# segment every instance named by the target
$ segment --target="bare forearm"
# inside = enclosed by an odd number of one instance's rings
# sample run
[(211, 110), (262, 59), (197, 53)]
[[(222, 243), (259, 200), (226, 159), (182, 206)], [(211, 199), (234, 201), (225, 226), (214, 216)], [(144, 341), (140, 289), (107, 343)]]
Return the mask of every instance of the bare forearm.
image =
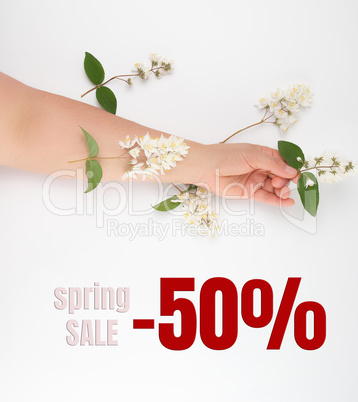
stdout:
[[(68, 161), (86, 158), (88, 154), (86, 143), (79, 125), (96, 138), (100, 151), (97, 157), (106, 157), (124, 154), (118, 143), (120, 139), (122, 142), (127, 134), (131, 137), (144, 135), (148, 132), (153, 137), (160, 136), (162, 132), (113, 115), (95, 107), (57, 95), (31, 88), (5, 75), (0, 74), (1, 90), (7, 96), (1, 96), (1, 103), (2, 109), (0, 138), (4, 145), (0, 151), (0, 164), (25, 170), (40, 172), (48, 174), (58, 170), (67, 169), (74, 169), (83, 166), (83, 162), (68, 165)], [(121, 159), (101, 160), (105, 180), (120, 180), (127, 167), (128, 158)], [(184, 174), (180, 168), (181, 161), (175, 173), (162, 177), (168, 181), (180, 179)], [(202, 145), (188, 141), (194, 151)]]
[[(131, 138), (144, 136), (148, 131), (151, 137), (159, 137), (162, 132), (113, 115), (95, 107), (60, 96), (31, 88), (5, 75), (0, 73), (0, 164), (11, 167), (48, 174), (60, 170), (84, 167), (84, 162), (68, 163), (70, 161), (88, 158), (88, 151), (86, 142), (80, 127), (82, 127), (94, 137), (99, 146), (100, 151), (97, 157), (102, 158), (124, 155), (121, 159), (101, 159), (104, 180), (121, 180), (131, 158), (119, 145), (119, 140), (123, 141), (128, 134)], [(287, 186), (290, 179), (296, 177), (297, 171), (285, 164), (277, 150), (252, 144), (222, 144), (204, 145), (186, 140), (190, 147), (188, 155), (173, 168), (160, 178), (164, 181), (196, 184), (223, 195), (232, 195), (245, 198), (254, 196), (261, 201), (273, 204), (283, 203), (292, 206), (293, 200), (288, 199), (289, 193)]]

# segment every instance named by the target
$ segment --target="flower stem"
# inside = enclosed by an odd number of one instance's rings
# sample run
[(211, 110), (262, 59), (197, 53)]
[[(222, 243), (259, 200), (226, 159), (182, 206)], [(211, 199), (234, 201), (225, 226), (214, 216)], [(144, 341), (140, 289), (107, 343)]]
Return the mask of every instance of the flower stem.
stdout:
[(181, 194), (183, 194), (183, 191), (173, 183), (171, 184), (179, 191), (180, 191)]
[(327, 169), (331, 169), (335, 166), (333, 164), (329, 166), (319, 166), (321, 165), (312, 167), (311, 168), (301, 169), (300, 172), (302, 172), (314, 169), (324, 169), (322, 168)]
[(111, 157), (99, 157), (85, 158), (77, 160), (72, 161), (68, 161), (68, 163), (72, 163), (84, 161), (90, 160), (105, 159), (119, 159), (122, 157), (120, 156), (115, 156)]
[(261, 124), (266, 122), (266, 120), (267, 120), (273, 116), (273, 114), (267, 117), (265, 117), (267, 113), (267, 109), (266, 112), (263, 118), (258, 122), (254, 124), (248, 126), (244, 128), (237, 131), (231, 135), (223, 141), (220, 143), (224, 143), (233, 137), (237, 134), (245, 130), (250, 128)]
[[(83, 97), (94, 90), (105, 85), (111, 81), (115, 79), (118, 79), (127, 82), (127, 80), (124, 80), (123, 77), (130, 77), (139, 76), (139, 73), (135, 74), (119, 75), (113, 77), (101, 84), (97, 85), (81, 95), (81, 99)], [(153, 72), (154, 74), (155, 70), (157, 70), (164, 67), (157, 67), (153, 68), (153, 66), (149, 71)]]
[(89, 159), (90, 158), (86, 158), (77, 160), (69, 161), (67, 162), (69, 163), (74, 163), (82, 161), (85, 161)]

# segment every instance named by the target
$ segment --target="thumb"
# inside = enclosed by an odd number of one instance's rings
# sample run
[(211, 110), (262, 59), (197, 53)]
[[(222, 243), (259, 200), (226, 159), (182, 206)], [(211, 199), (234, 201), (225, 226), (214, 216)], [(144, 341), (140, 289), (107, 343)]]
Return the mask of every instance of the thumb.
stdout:
[(292, 178), (297, 176), (297, 170), (294, 168), (288, 165), (279, 157), (271, 155), (266, 154), (262, 152), (256, 152), (253, 156), (253, 164), (256, 169), (261, 169), (266, 170), (270, 172), (275, 175), (285, 178)]

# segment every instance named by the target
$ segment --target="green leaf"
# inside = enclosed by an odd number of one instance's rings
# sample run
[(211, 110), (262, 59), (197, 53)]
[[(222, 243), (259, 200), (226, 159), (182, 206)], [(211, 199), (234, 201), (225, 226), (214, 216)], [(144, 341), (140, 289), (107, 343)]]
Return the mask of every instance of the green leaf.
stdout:
[(99, 148), (96, 142), (90, 134), (85, 130), (81, 127), (80, 127), (85, 137), (88, 148), (89, 154), (89, 158), (91, 158), (96, 157), (99, 151)]
[(103, 174), (101, 166), (98, 161), (94, 160), (87, 160), (86, 163), (86, 175), (88, 179), (88, 187), (85, 193), (88, 193), (95, 189), (101, 181)]
[[(152, 206), (153, 208), (159, 211), (167, 211), (172, 210), (179, 206), (182, 203), (178, 202), (172, 202), (172, 200), (176, 200), (178, 199), (177, 195), (175, 195), (171, 197), (154, 206)], [(183, 194), (192, 190), (196, 190), (199, 186), (191, 184), (187, 187), (187, 189), (182, 191)]]
[[(303, 152), (300, 147), (295, 144), (292, 143), (287, 141), (278, 141), (278, 149), (281, 155), (286, 162), (287, 164), (296, 169), (300, 169), (303, 165), (305, 161), (305, 158)], [(297, 160), (298, 157), (301, 161)]]
[(179, 202), (172, 202), (172, 200), (176, 200), (179, 198), (175, 195), (163, 201), (152, 207), (158, 211), (167, 211), (172, 210), (182, 204)]
[(102, 83), (104, 79), (105, 73), (102, 64), (91, 54), (87, 52), (85, 54), (84, 67), (86, 74), (93, 84), (98, 85)]
[(107, 87), (103, 86), (96, 89), (96, 96), (99, 103), (107, 112), (114, 114), (116, 114), (117, 105), (117, 101), (115, 96), (111, 89)]
[[(316, 216), (319, 202), (319, 188), (317, 179), (314, 174), (309, 172), (304, 172), (306, 173), (302, 173), (298, 181), (297, 186), (298, 191), (304, 208), (308, 212), (313, 216)], [(306, 185), (308, 178), (314, 182), (314, 185), (310, 186)]]

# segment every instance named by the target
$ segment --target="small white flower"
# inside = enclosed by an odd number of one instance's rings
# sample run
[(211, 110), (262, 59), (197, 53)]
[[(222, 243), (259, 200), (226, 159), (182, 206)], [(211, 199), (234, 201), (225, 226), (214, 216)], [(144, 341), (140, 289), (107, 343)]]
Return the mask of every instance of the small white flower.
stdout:
[(297, 112), (298, 112), (299, 106), (299, 105), (296, 101), (292, 100), (291, 101), (287, 101), (283, 102), (284, 105), (286, 109), (292, 113)]
[(136, 169), (142, 168), (143, 165), (144, 167), (144, 163), (138, 163), (136, 159), (133, 159), (131, 162), (131, 164), (133, 164), (132, 170), (133, 169), (135, 168)]
[(136, 143), (136, 139), (131, 140), (128, 134), (127, 136), (126, 136), (124, 141), (119, 141), (119, 145), (123, 148), (121, 149), (130, 148)]
[(136, 179), (137, 178), (137, 174), (142, 174), (143, 170), (134, 166), (132, 169), (129, 169), (123, 174), (122, 179), (123, 180), (130, 178)]
[(259, 98), (258, 104), (255, 105), (260, 109), (269, 107), (271, 100), (270, 98), (266, 97), (262, 97), (260, 98)]
[(174, 61), (172, 60), (166, 59), (168, 58), (163, 58), (161, 61), (162, 73), (171, 73), (174, 69)]
[(158, 174), (157, 170), (151, 167), (147, 167), (143, 172), (144, 173), (143, 175), (143, 179), (144, 181), (146, 177), (153, 178), (154, 175), (158, 175)]
[(138, 73), (140, 78), (144, 79), (148, 79), (149, 77), (149, 75), (150, 67), (143, 65), (145, 64), (140, 63), (136, 63), (132, 69), (132, 72)]
[(167, 138), (162, 135), (159, 139), (158, 144), (158, 149), (163, 153), (167, 153), (169, 149), (168, 138)]
[(161, 164), (161, 158), (159, 156), (153, 155), (155, 156), (149, 156), (146, 162), (149, 168), (157, 170), (160, 170)]
[(130, 175), (129, 176), (129, 171), (126, 171), (122, 176), (122, 181), (124, 181), (128, 179), (129, 179)]
[(307, 107), (311, 106), (310, 101), (311, 99), (306, 96), (307, 95), (303, 93), (301, 94), (300, 94), (297, 100), (298, 104), (302, 106)]
[(271, 97), (273, 100), (280, 101), (284, 98), (285, 92), (285, 91), (281, 89), (277, 89), (271, 93)]
[(296, 85), (294, 85), (286, 89), (284, 98), (285, 98), (286, 101), (296, 101), (299, 93), (299, 87)]
[(181, 193), (177, 195), (177, 199), (174, 199), (171, 201), (176, 202), (183, 203), (187, 201), (190, 197), (190, 193), (188, 192), (185, 192)]
[(274, 114), (276, 118), (282, 121), (282, 122), (287, 119), (288, 115), (288, 113), (282, 109), (278, 109), (280, 110), (275, 110)]
[(140, 136), (139, 139), (136, 135), (135, 139), (138, 144), (142, 150), (143, 148), (144, 150), (144, 146), (151, 140), (151, 138), (148, 132), (143, 136)]
[(161, 69), (159, 69), (155, 71), (154, 74), (157, 78), (161, 78), (163, 74), (163, 73)]
[(206, 198), (208, 195), (208, 190), (205, 189), (201, 187), (197, 187), (199, 188), (197, 189), (196, 194), (197, 196)]
[(280, 101), (275, 99), (268, 101), (269, 110), (270, 112), (274, 112), (279, 110), (282, 109), (282, 106)]
[(129, 152), (130, 155), (135, 159), (137, 159), (140, 153), (141, 149), (140, 147), (136, 147), (136, 148), (131, 149)]
[(156, 53), (151, 53), (149, 57), (154, 67), (155, 66), (161, 65), (163, 59), (164, 58)]
[(276, 123), (280, 128), (283, 132), (287, 132), (290, 126), (296, 122), (297, 122), (297, 120), (294, 115), (290, 115), (286, 112), (283, 113), (285, 113), (282, 118), (278, 118), (276, 122)]
[(315, 182), (309, 178), (307, 178), (305, 185), (306, 188), (311, 187), (315, 185)]
[(310, 89), (307, 85), (301, 84), (298, 85), (299, 91), (297, 97), (297, 101), (301, 106), (305, 107), (309, 107), (311, 106), (312, 98), (313, 95)]

